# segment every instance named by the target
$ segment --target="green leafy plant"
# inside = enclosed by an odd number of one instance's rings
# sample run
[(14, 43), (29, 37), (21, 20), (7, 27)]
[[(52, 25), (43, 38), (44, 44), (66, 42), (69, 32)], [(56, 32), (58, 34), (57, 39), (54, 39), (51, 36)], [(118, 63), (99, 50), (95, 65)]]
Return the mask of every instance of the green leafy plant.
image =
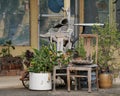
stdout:
[(7, 49), (6, 48), (2, 48), (2, 51), (1, 49), (0, 55), (2, 55), (2, 57), (7, 56)]
[(14, 57), (11, 53), (11, 49), (15, 50), (14, 49), (16, 48), (12, 45), (12, 41), (10, 40), (6, 41), (5, 40), (5, 44), (4, 42), (3, 47), (0, 53), (1, 57), (0, 58), (0, 63), (2, 67), (2, 70), (6, 70), (17, 69), (22, 69), (22, 58), (20, 56), (16, 56)]
[(10, 51), (11, 47), (14, 51), (15, 47), (12, 45), (12, 41), (10, 40), (6, 41), (5, 41), (4, 45), (3, 43), (4, 48), (2, 48), (0, 55), (5, 56), (12, 56)]
[(93, 31), (93, 33), (97, 33), (99, 37), (98, 38), (99, 42), (98, 40), (98, 64), (101, 70), (99, 71), (103, 71), (108, 72), (113, 69), (113, 65), (114, 66), (112, 62), (114, 58), (113, 55), (114, 57), (114, 52), (117, 50), (120, 45), (120, 34), (116, 28), (115, 24), (111, 25), (107, 22), (106, 22), (104, 27), (96, 26), (94, 26)]
[(68, 65), (72, 59), (73, 57), (73, 51), (70, 49), (68, 49), (65, 53), (59, 52), (56, 53), (60, 55), (57, 55), (57, 61), (60, 67), (64, 67)]
[(62, 66), (60, 67), (65, 66), (70, 62), (72, 55), (71, 56), (72, 52), (73, 51), (67, 50), (67, 51), (64, 55), (61, 51), (57, 51), (56, 49), (56, 45), (54, 44), (50, 44), (47, 46), (42, 46), (39, 50), (37, 49), (33, 49), (34, 51), (34, 55), (31, 61), (31, 66), (27, 69), (31, 72), (36, 72), (34, 73), (45, 72), (50, 72), (52, 71), (54, 66), (57, 65), (63, 64), (62, 65)]
[(31, 72), (36, 72), (34, 73), (44, 72), (48, 72), (52, 71), (53, 67), (53, 66), (57, 64), (57, 54), (52, 45), (51, 44), (48, 46), (42, 46), (39, 50), (37, 49), (33, 49), (34, 51), (34, 55), (31, 61), (31, 66), (27, 69)]

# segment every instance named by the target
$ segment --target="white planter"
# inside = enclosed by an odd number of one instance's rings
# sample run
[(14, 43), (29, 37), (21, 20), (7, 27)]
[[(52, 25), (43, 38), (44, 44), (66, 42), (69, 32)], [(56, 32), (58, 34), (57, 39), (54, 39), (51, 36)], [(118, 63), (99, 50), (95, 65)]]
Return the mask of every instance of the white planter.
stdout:
[(52, 88), (51, 75), (51, 73), (34, 73), (30, 72), (29, 77), (30, 81), (29, 79), (29, 89), (34, 90), (51, 90)]

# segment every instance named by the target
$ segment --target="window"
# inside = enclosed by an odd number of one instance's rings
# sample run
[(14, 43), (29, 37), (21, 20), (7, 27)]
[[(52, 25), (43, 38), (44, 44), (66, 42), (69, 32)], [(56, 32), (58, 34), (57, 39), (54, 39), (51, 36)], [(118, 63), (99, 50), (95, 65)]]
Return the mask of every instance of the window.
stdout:
[[(39, 0), (39, 10), (40, 8), (39, 12), (40, 10), (39, 14), (40, 12), (39, 24), (40, 22), (39, 27), (40, 34), (44, 34), (55, 31), (56, 33), (57, 31), (57, 29), (53, 30), (53, 27), (59, 23), (61, 23), (59, 22), (63, 19), (61, 18), (64, 18), (64, 12), (62, 11), (62, 7), (64, 7), (64, 3), (63, 1), (65, 0), (55, 0), (57, 1), (53, 0)], [(42, 38), (40, 35), (40, 46), (44, 44), (50, 43), (49, 42), (49, 38)]]
[[(39, 17), (39, 24), (40, 22), (39, 27), (40, 34), (48, 34), (46, 33), (53, 32), (57, 32), (58, 30), (57, 28), (53, 28), (54, 26), (58, 24), (65, 18), (64, 15), (65, 11), (63, 11), (64, 9), (64, 0), (39, 0), (39, 10), (40, 8), (39, 12), (40, 16), (39, 14), (40, 19)], [(73, 24), (74, 22), (75, 6), (75, 0), (70, 0), (71, 4), (70, 7), (70, 11), (71, 13), (70, 18)], [(44, 44), (48, 44), (49, 40), (49, 38), (44, 38), (40, 35), (40, 44), (39, 44), (40, 46)]]
[[(85, 4), (84, 2), (85, 5), (83, 6), (85, 7), (84, 12), (84, 17), (85, 15), (84, 22), (87, 23), (103, 23), (107, 21), (105, 20), (109, 20), (109, 0), (84, 0)], [(86, 27), (85, 29), (85, 33), (90, 33), (91, 27)]]
[(26, 46), (30, 45), (30, 30), (29, 15), (29, 0), (0, 0), (0, 45), (1, 45), (7, 40), (11, 40), (14, 45), (28, 45)]
[(113, 3), (116, 4), (116, 21), (118, 24), (118, 28), (120, 32), (120, 0), (114, 0), (117, 1)]

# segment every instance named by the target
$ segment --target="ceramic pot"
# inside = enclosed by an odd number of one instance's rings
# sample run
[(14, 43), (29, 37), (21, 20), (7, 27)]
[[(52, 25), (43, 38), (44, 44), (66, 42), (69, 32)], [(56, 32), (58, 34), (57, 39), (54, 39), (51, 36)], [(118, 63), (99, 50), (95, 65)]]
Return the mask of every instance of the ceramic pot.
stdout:
[(112, 86), (112, 82), (113, 82), (112, 78), (112, 74), (108, 73), (102, 73), (100, 74), (99, 75), (99, 87), (102, 88), (111, 88)]
[(30, 77), (29, 84), (29, 89), (34, 90), (51, 90), (52, 88), (51, 77), (51, 73), (34, 73), (30, 72), (29, 77)]

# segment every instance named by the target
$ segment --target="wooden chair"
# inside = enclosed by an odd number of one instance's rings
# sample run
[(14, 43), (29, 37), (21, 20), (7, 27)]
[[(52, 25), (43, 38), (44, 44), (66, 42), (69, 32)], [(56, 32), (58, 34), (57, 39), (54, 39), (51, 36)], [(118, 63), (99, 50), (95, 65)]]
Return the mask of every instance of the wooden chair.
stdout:
[[(94, 52), (95, 54), (95, 59), (94, 57), (96, 65), (97, 63), (98, 54), (97, 56), (98, 52), (98, 35), (96, 34), (80, 34), (80, 38), (83, 38), (84, 40), (84, 46), (86, 53), (86, 57), (89, 58), (90, 56), (90, 59), (94, 59), (92, 58), (93, 54)], [(95, 43), (95, 44), (94, 45), (94, 43)]]
[[(87, 78), (88, 86), (88, 92), (91, 92), (92, 89), (91, 88), (92, 79), (91, 81), (92, 76), (91, 78), (92, 71), (95, 71), (96, 75), (96, 81), (97, 89), (99, 88), (98, 81), (98, 73), (97, 58), (98, 43), (98, 36), (93, 34), (80, 34), (80, 38), (83, 38), (84, 40), (84, 47), (86, 51), (86, 57), (88, 57), (92, 58), (93, 49), (95, 53), (95, 64), (91, 64), (89, 65), (85, 64), (77, 66), (75, 65), (67, 67), (67, 81), (68, 85), (67, 83), (68, 87), (68, 91), (70, 91), (71, 88), (69, 87), (71, 86), (70, 81), (71, 77), (80, 78)], [(79, 73), (81, 71), (86, 71), (87, 73), (87, 75), (76, 74)], [(71, 70), (72, 72), (75, 71), (75, 74), (71, 74)], [(95, 42), (95, 46), (93, 46), (94, 44)], [(94, 49), (95, 47), (95, 51)], [(76, 83), (75, 85), (77, 85)]]

